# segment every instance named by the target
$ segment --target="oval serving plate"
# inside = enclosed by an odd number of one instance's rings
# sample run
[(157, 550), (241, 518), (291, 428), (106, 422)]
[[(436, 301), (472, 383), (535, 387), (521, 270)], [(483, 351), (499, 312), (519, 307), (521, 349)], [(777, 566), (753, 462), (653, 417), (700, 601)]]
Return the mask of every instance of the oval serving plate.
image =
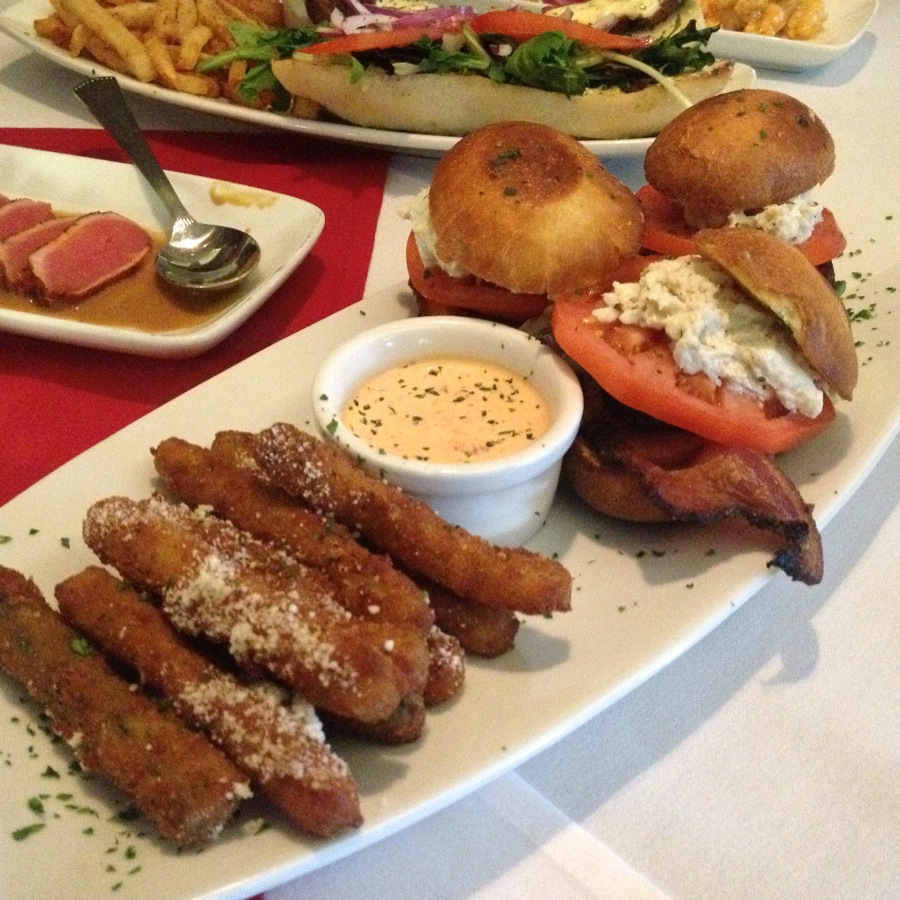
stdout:
[[(49, 14), (50, 7), (48, 0), (22, 0), (0, 15), (0, 29), (33, 51), (65, 68), (88, 76), (115, 75), (125, 90), (178, 106), (254, 125), (418, 156), (440, 157), (458, 141), (458, 137), (383, 130), (331, 122), (307, 120), (271, 112), (242, 107), (217, 98), (204, 98), (143, 82), (110, 70), (91, 59), (75, 57), (34, 33), (33, 20)], [(652, 141), (652, 137), (615, 140), (587, 140), (582, 143), (596, 156), (606, 159), (642, 156)], [(755, 72), (748, 66), (738, 64), (727, 89), (732, 90), (751, 86), (755, 81)]]

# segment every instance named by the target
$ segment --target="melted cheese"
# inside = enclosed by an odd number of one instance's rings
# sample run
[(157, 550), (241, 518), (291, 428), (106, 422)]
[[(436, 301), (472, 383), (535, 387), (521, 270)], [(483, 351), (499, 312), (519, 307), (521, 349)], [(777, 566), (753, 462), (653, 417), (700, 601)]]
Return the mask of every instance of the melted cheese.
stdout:
[(342, 421), (355, 435), (381, 452), (415, 460), (443, 463), (473, 463), (499, 458), (526, 448), (550, 428), (550, 415), (545, 401), (528, 379), (492, 362), (453, 356), (436, 356), (388, 369), (370, 378), (362, 384), (343, 412)]

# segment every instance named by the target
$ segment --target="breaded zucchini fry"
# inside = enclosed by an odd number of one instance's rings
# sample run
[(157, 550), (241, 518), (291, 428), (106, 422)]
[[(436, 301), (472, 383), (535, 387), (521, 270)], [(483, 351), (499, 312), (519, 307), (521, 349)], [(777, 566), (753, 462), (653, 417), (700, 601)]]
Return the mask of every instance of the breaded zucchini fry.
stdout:
[(59, 583), (55, 593), (62, 617), (120, 662), (136, 670), (142, 682), (172, 701), (176, 712), (191, 725), (199, 729), (254, 781), (254, 789), (277, 805), (294, 825), (313, 836), (328, 837), (343, 829), (361, 824), (358, 789), (346, 763), (329, 748), (314, 710), (304, 700), (294, 700), (269, 680), (243, 683), (218, 667), (187, 643), (172, 627), (161, 611), (103, 568), (91, 567)]
[(405, 698), (391, 716), (376, 722), (363, 722), (345, 717), (323, 714), (324, 722), (328, 730), (386, 745), (400, 745), (414, 742), (421, 736), (426, 722), (426, 708), (423, 697), (419, 695)]
[(434, 612), (436, 625), (442, 631), (454, 636), (466, 652), (476, 656), (491, 658), (501, 655), (512, 649), (520, 624), (515, 612), (496, 606), (491, 606), (471, 600), (464, 600), (442, 587), (431, 582), (420, 581), (419, 584), (427, 590), (430, 606)]
[(279, 423), (253, 437), (253, 454), (266, 475), (282, 490), (309, 503), (315, 509), (363, 535), (365, 541), (411, 571), (423, 575), (460, 596), (528, 614), (543, 614), (570, 609), (571, 576), (559, 562), (523, 548), (500, 548), (441, 519), (427, 504), (364, 472), (347, 453), (334, 444), (323, 442), (291, 425)]
[(185, 847), (199, 847), (215, 839), (242, 799), (250, 795), (248, 779), (216, 748), (172, 714), (163, 714), (152, 701), (111, 671), (101, 655), (87, 647), (80, 634), (69, 628), (45, 601), (36, 586), (19, 573), (0, 566), (0, 666), (47, 709), (53, 730), (70, 743), (75, 756), (85, 767), (105, 777), (132, 800), (165, 837)]
[(238, 432), (218, 438), (211, 451), (176, 438), (165, 439), (153, 451), (155, 468), (169, 489), (190, 507), (208, 506), (217, 514), (258, 539), (271, 542), (302, 563), (320, 569), (330, 584), (335, 600), (358, 617), (379, 621), (406, 622), (427, 631), (433, 622), (433, 615), (421, 590), (408, 578), (396, 570), (388, 558), (370, 553), (355, 540), (347, 529), (291, 499), (281, 491), (268, 486), (238, 461), (250, 459), (241, 453)]
[(312, 595), (306, 588), (303, 566), (214, 517), (200, 517), (184, 506), (154, 498), (140, 502), (113, 496), (91, 506), (82, 526), (86, 543), (106, 563), (116, 568), (125, 580), (160, 593), (167, 616), (178, 630), (226, 645), (239, 664), (262, 669), (300, 693), (312, 704), (363, 721), (378, 721), (392, 714), (404, 696), (423, 692), (429, 659), (422, 632), (400, 624), (356, 620), (327, 595)]
[(457, 694), (462, 687), (465, 675), (465, 664), (464, 653), (459, 641), (451, 635), (445, 633), (434, 626), (428, 634), (428, 645), (430, 660), (429, 674), (424, 693), (425, 705), (432, 706), (445, 702)]

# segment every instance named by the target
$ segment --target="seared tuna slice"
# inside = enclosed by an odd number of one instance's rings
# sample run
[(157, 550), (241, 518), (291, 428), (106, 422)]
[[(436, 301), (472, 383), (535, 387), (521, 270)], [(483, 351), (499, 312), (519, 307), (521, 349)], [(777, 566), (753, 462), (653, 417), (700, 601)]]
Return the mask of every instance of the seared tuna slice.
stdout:
[(47, 302), (77, 302), (127, 274), (139, 265), (151, 246), (151, 239), (148, 233), (136, 223), (114, 212), (94, 212), (80, 217), (61, 235), (31, 254), (30, 261), (34, 282), (35, 296)]
[(0, 284), (16, 292), (25, 293), (29, 292), (33, 281), (30, 265), (30, 255), (39, 248), (60, 235), (76, 220), (77, 216), (62, 216), (46, 220), (16, 233), (0, 243)]
[(0, 241), (6, 240), (10, 236), (33, 225), (46, 220), (52, 217), (53, 211), (50, 203), (23, 198), (8, 201), (0, 206)]

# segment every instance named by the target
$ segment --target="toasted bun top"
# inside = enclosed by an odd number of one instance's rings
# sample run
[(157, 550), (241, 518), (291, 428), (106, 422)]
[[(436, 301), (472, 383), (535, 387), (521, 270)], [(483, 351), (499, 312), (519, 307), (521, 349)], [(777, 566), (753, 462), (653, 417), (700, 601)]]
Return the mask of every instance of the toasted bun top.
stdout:
[(486, 126), (469, 134), (447, 152), (436, 167), (429, 192), (429, 207), (438, 258), (459, 264), (478, 277), (515, 292), (544, 294), (591, 287), (603, 281), (621, 261), (638, 253), (643, 227), (642, 209), (630, 191), (604, 169), (577, 140), (546, 126), (524, 122), (505, 122)]
[(825, 279), (796, 248), (765, 232), (747, 228), (723, 228), (698, 231), (695, 238), (700, 254), (726, 270), (744, 290), (778, 317), (787, 327), (809, 363), (842, 398), (850, 399), (857, 382), (858, 366), (856, 351), (848, 315), (842, 303)]
[(645, 176), (651, 185), (683, 207), (687, 223), (695, 227), (717, 227), (725, 224), (730, 212), (757, 210), (769, 205), (782, 203), (822, 183), (834, 170), (835, 152), (831, 133), (813, 111), (798, 100), (783, 93), (760, 89), (745, 89), (718, 95), (694, 104), (662, 129), (645, 154)]

